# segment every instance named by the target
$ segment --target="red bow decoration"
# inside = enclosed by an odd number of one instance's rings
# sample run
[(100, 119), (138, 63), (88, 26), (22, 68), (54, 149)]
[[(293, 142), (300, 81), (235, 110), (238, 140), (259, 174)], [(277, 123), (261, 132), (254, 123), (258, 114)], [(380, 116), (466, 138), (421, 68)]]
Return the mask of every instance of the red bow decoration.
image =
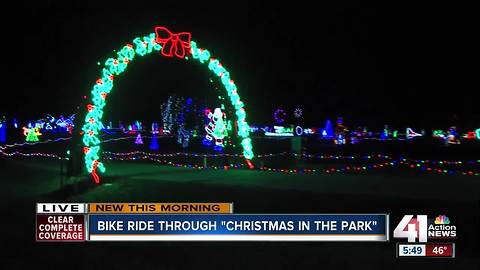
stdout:
[(173, 33), (165, 27), (161, 26), (157, 26), (159, 27), (155, 27), (156, 37), (156, 43), (162, 44), (162, 48), (161, 52), (164, 56), (173, 57), (173, 53), (180, 58), (184, 58), (186, 49), (190, 48), (191, 33), (187, 32), (182, 32), (175, 34)]

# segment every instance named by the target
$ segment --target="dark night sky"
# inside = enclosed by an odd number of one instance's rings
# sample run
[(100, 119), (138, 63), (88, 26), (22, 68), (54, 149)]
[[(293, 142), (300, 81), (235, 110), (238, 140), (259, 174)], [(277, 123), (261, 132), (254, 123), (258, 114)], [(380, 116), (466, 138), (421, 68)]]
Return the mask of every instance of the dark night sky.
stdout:
[[(347, 124), (367, 124), (373, 127), (379, 127), (386, 123), (401, 127), (410, 126), (421, 128), (444, 128), (453, 123), (470, 129), (480, 125), (476, 76), (478, 69), (478, 45), (475, 35), (473, 10), (450, 7), (354, 7), (314, 6), (306, 1), (296, 6), (260, 4), (255, 1), (192, 2), (154, 1), (137, 5), (119, 5), (117, 1), (111, 3), (52, 1), (37, 1), (42, 3), (18, 4), (3, 12), (13, 16), (2, 18), (4, 32), (3, 51), (3, 65), (9, 74), (3, 87), (0, 114), (39, 118), (46, 113), (59, 114), (73, 113), (82, 96), (88, 93), (99, 74), (98, 60), (103, 63), (117, 49), (134, 38), (152, 32), (155, 25), (164, 25), (175, 32), (189, 31), (200, 46), (209, 49), (230, 71), (247, 106), (248, 120), (254, 123), (272, 123), (272, 111), (278, 107), (292, 109), (298, 106), (305, 110), (305, 123), (321, 126), (327, 117), (343, 116)], [(136, 59), (118, 79), (107, 104), (106, 118), (151, 118), (153, 114), (159, 114), (159, 106), (171, 92), (186, 96), (201, 97), (210, 94), (207, 69), (198, 65), (161, 57), (150, 56), (140, 60)], [(5, 92), (14, 93), (8, 101)]]

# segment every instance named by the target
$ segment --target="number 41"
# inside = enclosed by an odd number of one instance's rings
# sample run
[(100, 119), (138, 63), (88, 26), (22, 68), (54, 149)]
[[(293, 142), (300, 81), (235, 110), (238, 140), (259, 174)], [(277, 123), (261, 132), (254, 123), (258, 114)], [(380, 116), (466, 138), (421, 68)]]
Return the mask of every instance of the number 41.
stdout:
[[(427, 215), (417, 215), (415, 220), (413, 217), (413, 215), (405, 215), (394, 230), (393, 235), (394, 233), (394, 238), (407, 238), (409, 242), (415, 242), (418, 234), (419, 242), (427, 242)], [(404, 229), (407, 228), (407, 230)], [(417, 230), (418, 227), (418, 232)]]

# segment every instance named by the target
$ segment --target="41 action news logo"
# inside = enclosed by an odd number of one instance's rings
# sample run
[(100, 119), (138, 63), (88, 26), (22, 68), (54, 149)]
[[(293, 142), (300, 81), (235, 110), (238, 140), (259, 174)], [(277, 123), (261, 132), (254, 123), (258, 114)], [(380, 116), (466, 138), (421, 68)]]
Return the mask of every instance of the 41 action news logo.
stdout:
[(415, 242), (418, 237), (418, 242), (427, 242), (427, 239), (456, 239), (456, 226), (452, 225), (450, 219), (445, 215), (440, 215), (433, 219), (428, 219), (427, 215), (416, 215), (416, 217), (413, 215), (405, 215), (394, 230), (394, 238), (407, 238), (409, 242)]

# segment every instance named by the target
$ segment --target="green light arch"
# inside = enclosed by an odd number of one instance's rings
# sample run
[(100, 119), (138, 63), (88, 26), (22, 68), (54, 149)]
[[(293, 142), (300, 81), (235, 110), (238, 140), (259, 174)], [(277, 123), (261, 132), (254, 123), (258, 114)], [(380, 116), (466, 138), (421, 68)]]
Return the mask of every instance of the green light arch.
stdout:
[[(106, 105), (107, 98), (113, 87), (115, 77), (123, 73), (126, 69), (131, 61), (137, 56), (144, 56), (156, 52), (166, 55), (162, 49), (162, 46), (173, 45), (181, 46), (178, 35), (173, 34), (174, 39), (169, 39), (169, 43), (164, 43), (165, 39), (161, 39), (155, 32), (145, 36), (135, 38), (132, 43), (124, 46), (118, 51), (116, 58), (108, 58), (104, 64), (100, 78), (96, 80), (96, 82), (91, 92), (91, 103), (87, 105), (87, 113), (85, 118), (85, 122), (82, 128), (85, 160), (85, 167), (88, 173), (91, 174), (96, 184), (100, 183), (100, 178), (96, 172), (105, 173), (105, 166), (100, 160), (100, 146), (101, 142), (99, 136), (102, 126), (103, 109)], [(253, 150), (249, 133), (250, 128), (246, 120), (246, 114), (243, 103), (238, 93), (237, 88), (227, 69), (223, 67), (219, 60), (212, 58), (209, 51), (198, 47), (195, 41), (189, 41), (186, 46), (186, 53), (190, 54), (192, 58), (207, 66), (220, 79), (226, 90), (232, 105), (235, 109), (236, 118), (238, 129), (237, 137), (240, 137), (243, 150), (243, 154), (248, 164), (252, 167), (250, 160), (254, 157)], [(166, 29), (163, 27), (156, 27), (159, 28)]]

